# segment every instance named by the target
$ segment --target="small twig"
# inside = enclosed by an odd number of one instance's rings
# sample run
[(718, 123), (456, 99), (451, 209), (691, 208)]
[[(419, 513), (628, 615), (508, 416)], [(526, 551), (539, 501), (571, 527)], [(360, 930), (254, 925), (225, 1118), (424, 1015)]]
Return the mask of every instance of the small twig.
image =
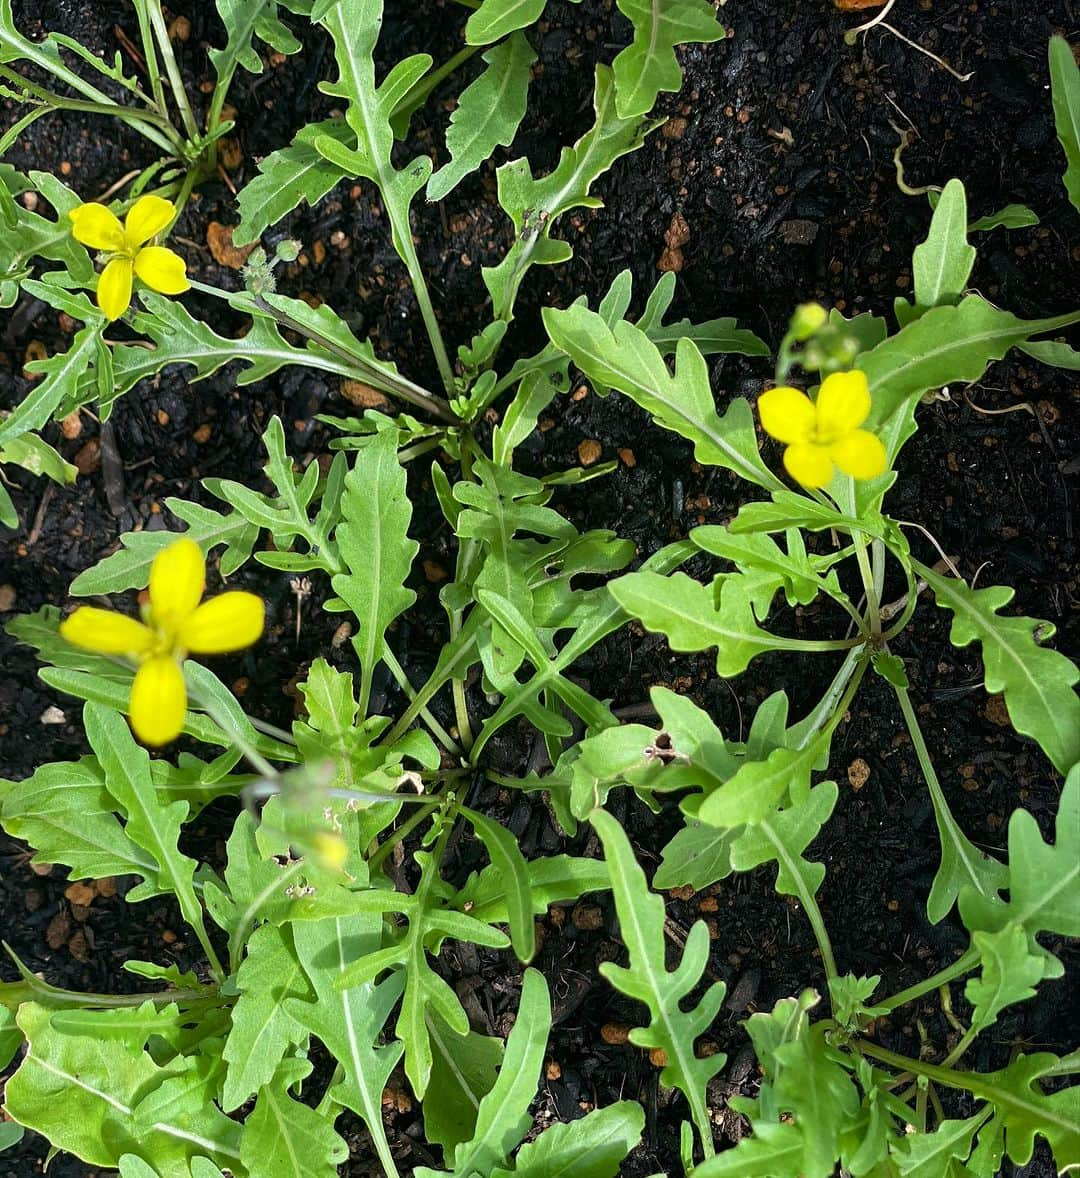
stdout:
[(27, 545), (32, 547), (40, 537), (47, 508), (55, 492), (55, 483), (48, 482), (43, 493), (31, 530), (27, 538)]
[(843, 38), (847, 44), (852, 45), (860, 34), (864, 34), (877, 25), (884, 22), (897, 0), (888, 0), (879, 14), (863, 24), (846, 31)]
[(965, 580), (953, 561), (945, 552), (933, 534), (921, 524), (911, 521), (895, 520), (898, 525), (904, 527), (912, 527), (922, 532), (933, 545), (940, 555), (945, 564), (958, 580)]
[(963, 395), (964, 400), (973, 411), (983, 415), (1001, 415), (1013, 413), (1019, 411), (1027, 411), (1034, 417), (1038, 417), (1037, 412), (1030, 402), (1026, 401), (1015, 405), (997, 409), (989, 409), (978, 406), (971, 400), (965, 388)]
[(140, 175), (142, 169), (134, 169), (118, 179), (105, 190), (97, 197), (98, 202), (104, 203), (114, 194), (122, 188), (130, 181)]
[(961, 82), (968, 82), (975, 72), (971, 71), (966, 74), (961, 74), (941, 57), (926, 49), (900, 32), (894, 27), (886, 22), (881, 21), (879, 27), (891, 33), (904, 43), (929, 58)]

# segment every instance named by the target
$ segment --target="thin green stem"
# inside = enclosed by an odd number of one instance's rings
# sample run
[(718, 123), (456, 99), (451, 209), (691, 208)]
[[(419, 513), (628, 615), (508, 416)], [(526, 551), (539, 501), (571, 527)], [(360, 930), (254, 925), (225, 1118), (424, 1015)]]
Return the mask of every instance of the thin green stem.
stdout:
[(852, 1044), (861, 1054), (902, 1070), (912, 1072), (929, 1080), (957, 1090), (969, 1091), (980, 1097), (982, 1087), (979, 1074), (960, 1071), (940, 1064), (932, 1064), (919, 1059), (907, 1057), (862, 1039), (852, 1040)]
[(916, 1000), (940, 986), (956, 979), (976, 968), (981, 960), (977, 949), (969, 948), (963, 955), (950, 965), (939, 971), (929, 978), (915, 984), (882, 1001), (874, 1004), (884, 1007), (885, 1014)]
[(475, 45), (466, 45), (451, 57), (442, 65), (425, 76), (421, 85), (409, 91), (395, 107), (393, 112), (396, 116), (407, 104), (417, 109), (440, 84), (480, 50), (483, 46)]
[(884, 584), (886, 549), (883, 541), (875, 537), (871, 543), (872, 571), (875, 597), (880, 605), (882, 597)]
[(175, 210), (173, 216), (164, 232), (169, 233), (180, 218), (194, 188), (199, 179), (196, 169), (192, 168), (185, 173), (175, 201)]
[[(140, 133), (170, 154), (177, 151), (182, 141), (170, 124), (169, 130), (175, 142), (171, 142), (148, 128), (141, 117), (150, 113), (121, 106), (102, 91), (65, 66), (58, 58), (52, 58), (42, 49), (32, 43), (25, 43), (31, 47), (24, 50), (22, 56), (90, 100), (93, 109), (87, 113), (111, 114)], [(21, 75), (14, 71), (0, 67), (0, 76), (12, 80), (21, 88), (31, 93), (38, 91), (52, 95), (29, 82)], [(61, 105), (75, 101), (58, 97), (59, 103), (53, 103), (50, 97), (50, 105)]]
[(162, 114), (167, 116), (167, 108), (164, 91), (161, 80), (158, 59), (145, 3), (141, 3), (136, 0), (135, 6), (147, 71), (153, 97), (153, 103)]
[(907, 689), (892, 683), (908, 730), (920, 768), (930, 794), (942, 847), (942, 855), (944, 860), (947, 844), (952, 847), (954, 854), (959, 861), (972, 884), (985, 894), (989, 893), (981, 874), (978, 863), (974, 861), (975, 852), (961, 830), (952, 813), (937, 776)]
[(416, 250), (407, 208), (402, 221), (395, 207), (396, 201), (386, 201), (394, 232), (394, 237), (400, 248), (400, 253), (407, 268), (447, 396), (453, 396), (455, 392), (455, 382), (453, 370)]
[(369, 872), (375, 872), (396, 846), (401, 842), (422, 822), (429, 818), (431, 814), (430, 807), (440, 805), (443, 799), (441, 794), (433, 797), (427, 801), (425, 808), (416, 811), (382, 843), (378, 847), (368, 859)]
[(963, 1057), (980, 1032), (981, 1028), (973, 1024), (967, 1030), (943, 1062), (943, 1066), (952, 1066)]
[(407, 708), (380, 743), (391, 746), (404, 734), (439, 690), (450, 680), (455, 677), (455, 672), (458, 668), (470, 665), (474, 658), (476, 646), (474, 637), (462, 642), (460, 634), (457, 640), (460, 644), (458, 649), (446, 657), (445, 652), (451, 649), (451, 643), (444, 647), (444, 655), (428, 680), (418, 689), (415, 697)]
[(875, 579), (868, 554), (865, 534), (855, 531), (852, 536), (855, 542), (855, 553), (866, 597), (866, 620), (871, 636), (875, 638), (881, 634), (880, 605), (875, 583)]
[(249, 715), (247, 718), (255, 729), (280, 741), (295, 747), (296, 741), (292, 734), (271, 723)]
[[(384, 643), (383, 650), (383, 660), (401, 689), (412, 702), (418, 693), (409, 680), (406, 673), (388, 645)], [(460, 759), (462, 750), (427, 707), (422, 707), (420, 714), (425, 723), (447, 751)]]
[(197, 124), (188, 99), (175, 55), (173, 51), (159, 0), (145, 0), (151, 24), (159, 46), (173, 98), (179, 112), (189, 139), (192, 145), (196, 144), (200, 138)]
[(279, 781), (280, 775), (278, 770), (249, 742), (244, 734), (236, 729), (229, 718), (224, 716), (213, 701), (199, 696), (192, 690), (189, 682), (188, 687), (189, 699), (208, 715), (234, 743), (262, 777), (271, 782)]

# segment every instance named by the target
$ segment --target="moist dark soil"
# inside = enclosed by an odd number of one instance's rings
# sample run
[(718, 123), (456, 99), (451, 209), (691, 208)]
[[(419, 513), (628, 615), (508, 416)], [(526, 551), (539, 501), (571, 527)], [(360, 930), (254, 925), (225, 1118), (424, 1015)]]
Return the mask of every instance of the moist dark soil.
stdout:
[[(685, 88), (659, 105), (670, 122), (597, 184), (605, 208), (566, 218), (559, 231), (576, 249), (570, 265), (531, 273), (510, 342), (521, 353), (539, 344), (537, 308), (586, 294), (593, 305), (623, 267), (633, 270), (638, 306), (663, 265), (682, 269), (676, 311), (696, 319), (732, 314), (775, 345), (792, 306), (812, 297), (845, 310), (889, 313), (894, 296), (911, 293), (911, 249), (927, 232), (929, 204), (897, 187), (894, 123), (916, 134), (902, 158), (910, 186), (964, 180), (973, 216), (1022, 200), (1040, 213), (1039, 227), (982, 235), (974, 286), (995, 303), (1028, 318), (1076, 307), (1080, 220), (1066, 202), (1048, 92), (1046, 45), (1051, 32), (1078, 33), (1071, 0), (932, 0), (896, 6), (890, 19), (907, 37), (972, 77), (963, 82), (881, 28), (852, 48), (841, 39), (850, 18), (825, 1), (733, 0), (720, 10), (728, 39), (684, 51)], [(185, 370), (168, 370), (119, 402), (105, 438), (87, 415), (76, 438), (46, 433), (86, 473), (70, 491), (15, 474), (19, 530), (1, 533), (2, 619), (67, 599), (67, 585), (132, 529), (176, 526), (164, 503), (169, 495), (210, 502), (198, 479), (222, 475), (261, 486), (261, 428), (273, 413), (285, 421), (291, 454), (306, 462), (327, 454), (330, 436), (313, 415), (349, 411), (337, 382), (297, 369), (237, 391), (232, 368), (193, 386)], [(1052, 621), (1060, 648), (1076, 654), (1076, 377), (1014, 358), (993, 366), (982, 383), (922, 409), (920, 436), (905, 450), (890, 512), (925, 528), (967, 577), (1015, 586), (1013, 609)], [(828, 867), (820, 898), (841, 970), (880, 975), (891, 992), (951, 962), (967, 942), (955, 918), (930, 927), (923, 907), (938, 858), (932, 810), (899, 715), (883, 683), (869, 681), (838, 734), (830, 773), (842, 786), (835, 814), (809, 853)], [(557, 1004), (549, 1060), (536, 1107), (541, 1122), (632, 1096), (647, 1108), (646, 1138), (624, 1170), (628, 1176), (677, 1169), (681, 1101), (662, 1091), (645, 1054), (600, 1030), (638, 1013), (597, 975), (597, 963), (620, 953), (613, 909), (606, 894), (549, 915), (538, 959)], [(1008, 814), (1024, 805), (1050, 838), (1061, 782), (1036, 747), (1005, 726), (1001, 702), (985, 696), (977, 654), (949, 646), (947, 616), (925, 601), (899, 644), (938, 772), (962, 827), (980, 847), (1003, 852)], [(581, 389), (556, 403), (527, 450), (538, 473), (576, 464), (579, 443), (597, 440), (618, 471), (565, 493), (559, 504), (580, 526), (612, 528), (648, 553), (700, 523), (730, 519), (746, 492), (731, 476), (699, 469), (684, 445), (623, 400)], [(712, 1091), (720, 1147), (743, 1129), (723, 1098), (755, 1090), (757, 1075), (740, 1020), (824, 979), (804, 914), (771, 891), (772, 872), (763, 869), (669, 901), (673, 941), (702, 917), (715, 938), (710, 973), (728, 983), (728, 1000), (708, 1039), (730, 1059)], [(133, 989), (125, 958), (198, 963), (175, 908), (161, 900), (128, 907), (118, 891), (80, 908), (58, 870), (36, 875), (22, 845), (0, 834), (0, 930), (22, 960), (53, 983), (79, 990)], [(436, 381), (422, 326), (374, 193), (345, 184), (271, 233), (296, 237), (305, 250), (281, 282), (288, 294), (318, 293), (418, 382)], [(177, 233), (195, 277), (235, 288), (241, 279), (206, 248), (208, 224), (236, 221), (229, 187), (251, 179), (255, 161), (332, 108), (316, 84), (333, 74), (333, 51), (319, 31), (304, 31), (304, 53), (238, 77), (231, 92), (240, 161), (228, 179), (203, 186)], [(710, 658), (673, 655), (658, 638), (627, 628), (578, 665), (590, 689), (637, 713), (658, 682), (690, 696), (737, 738), (760, 699), (784, 686), (798, 716), (827, 682), (833, 666), (762, 659), (733, 683), (716, 680)], [(629, 25), (607, 2), (552, 0), (534, 37), (541, 68), (515, 149), (541, 173), (590, 122), (593, 68), (627, 42)], [(510, 241), (488, 168), (436, 207), (418, 207), (413, 224), (449, 341), (462, 343), (485, 322), (480, 266), (499, 259)], [(266, 596), (272, 625), (258, 652), (217, 664), (251, 711), (286, 727), (298, 709), (294, 684), (317, 654), (350, 668), (351, 652), (330, 645), (338, 620), (320, 611), (322, 585), (298, 608), (286, 576), (252, 565), (233, 580)], [(33, 654), (0, 633), (0, 767), (10, 778), (87, 751), (77, 707), (39, 682)], [(50, 116), (22, 135), (9, 162), (56, 171), (86, 200), (153, 159), (145, 142), (113, 121)], [(1054, 944), (1069, 972), (1005, 1014), (972, 1054), (979, 1068), (1001, 1067), (1014, 1049), (1075, 1047), (1080, 967), (1075, 943)], [(136, 30), (130, 3), (16, 0), (16, 23), (29, 34), (57, 28), (110, 58)], [(504, 1032), (516, 1003), (518, 966), (509, 957), (464, 947), (444, 953), (440, 967), (468, 1002), (477, 1028)], [(40, 343), (51, 353), (67, 346), (73, 324), (25, 296), (2, 322), (0, 405), (15, 405), (31, 386), (22, 366)], [(465, 11), (454, 4), (388, 2), (381, 64), (424, 49), (440, 60), (456, 42)], [(539, 800), (480, 786), (470, 800), (514, 829), (527, 854), (597, 853), (588, 832), (565, 839)], [(419, 583), (420, 601), (393, 636), (402, 662), (418, 678), (432, 665), (441, 635), (435, 584)], [(934, 996), (877, 1029), (884, 1044), (942, 1055), (954, 1034)], [(208, 0), (177, 0), (192, 29), (178, 52), (190, 94), (212, 76), (205, 49), (223, 43), (223, 30)], [(651, 874), (678, 815), (653, 815), (620, 791), (611, 800)], [(718, 400), (760, 392), (769, 364), (727, 357), (712, 365)], [(417, 1109), (386, 1112), (402, 1168), (430, 1161)], [(415, 533), (430, 561), (450, 568), (448, 540), (418, 475)], [(40, 1172), (48, 1146), (32, 1134), (0, 1160), (10, 1178)], [(198, 822), (193, 845), (213, 862), (233, 813), (220, 804)], [(449, 86), (415, 119), (413, 150), (429, 150), (446, 119)], [(533, 739), (525, 730), (507, 733), (492, 751), (511, 771), (528, 761)], [(352, 1146), (350, 1178), (375, 1172), (363, 1126), (341, 1119)], [(462, 881), (480, 853), (462, 838), (447, 860), (447, 878)], [(812, 609), (776, 618), (790, 632), (815, 633)], [(49, 1174), (82, 1178), (95, 1171), (59, 1156)], [(220, 308), (190, 295), (187, 304), (226, 331)], [(921, 530), (908, 533), (922, 559), (939, 558)], [(1025, 1174), (1054, 1173), (1042, 1146)], [(664, 240), (673, 223), (685, 242), (675, 257)], [(379, 707), (401, 706), (388, 683)]]

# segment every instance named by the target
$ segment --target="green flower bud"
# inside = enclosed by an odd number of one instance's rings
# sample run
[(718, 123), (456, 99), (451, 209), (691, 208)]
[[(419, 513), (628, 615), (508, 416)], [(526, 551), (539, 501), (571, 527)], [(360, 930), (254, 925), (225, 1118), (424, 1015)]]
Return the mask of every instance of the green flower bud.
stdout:
[(825, 308), (819, 303), (814, 302), (800, 304), (795, 310), (790, 321), (789, 331), (794, 339), (801, 342), (807, 340), (825, 325), (828, 319), (828, 314)]

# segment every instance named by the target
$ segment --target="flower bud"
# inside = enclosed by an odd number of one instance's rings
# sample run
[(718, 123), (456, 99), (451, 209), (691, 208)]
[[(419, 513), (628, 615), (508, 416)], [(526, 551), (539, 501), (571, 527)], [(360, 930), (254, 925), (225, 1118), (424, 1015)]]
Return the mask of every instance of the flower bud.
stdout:
[(827, 322), (828, 313), (820, 303), (812, 302), (798, 305), (791, 318), (789, 328), (790, 333), (796, 341), (805, 341), (817, 332)]

